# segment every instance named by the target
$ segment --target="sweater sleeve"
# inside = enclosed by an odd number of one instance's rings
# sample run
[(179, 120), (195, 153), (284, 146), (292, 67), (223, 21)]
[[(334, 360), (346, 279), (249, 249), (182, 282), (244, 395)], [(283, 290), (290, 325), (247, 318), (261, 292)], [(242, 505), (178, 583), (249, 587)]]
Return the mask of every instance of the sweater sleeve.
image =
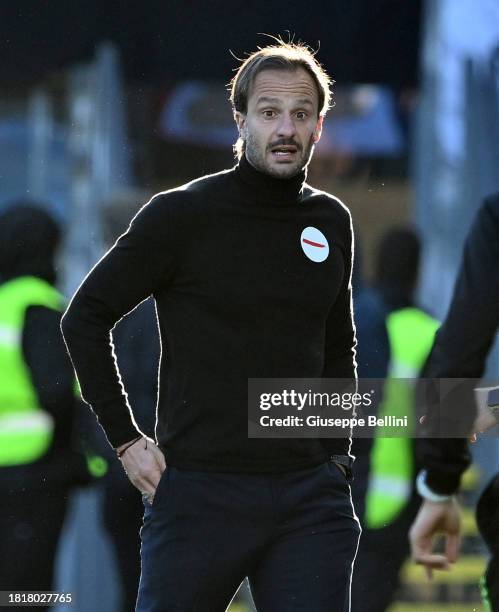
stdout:
[[(327, 317), (325, 335), (325, 348), (324, 365), (322, 374), (323, 378), (357, 379), (356, 348), (356, 338), (353, 314), (352, 292), (353, 242), (353, 234), (351, 220), (348, 212), (348, 224), (346, 225), (344, 245), (344, 273), (339, 293)], [(338, 440), (331, 438), (320, 438), (322, 445), (330, 456), (338, 453)], [(349, 453), (350, 439), (344, 438), (344, 454)]]
[[(486, 200), (476, 217), (466, 241), (462, 260), (449, 310), (444, 323), (438, 332), (433, 349), (425, 369), (425, 377), (430, 378), (457, 378), (468, 379), (462, 386), (462, 393), (466, 394), (466, 402), (460, 402), (470, 407), (467, 413), (459, 415), (471, 428), (476, 412), (473, 390), (475, 383), (484, 373), (486, 358), (498, 329), (499, 315), (499, 194)], [(427, 485), (436, 492), (447, 494), (454, 492), (459, 486), (461, 475), (470, 462), (467, 440), (463, 438), (437, 439), (419, 439), (417, 445), (418, 456), (422, 467), (427, 470)], [(451, 406), (443, 406), (443, 410), (450, 410)]]
[(127, 230), (110, 250), (95, 266), (81, 284), (63, 317), (61, 327), (80, 385), (83, 398), (93, 409), (112, 446), (117, 447), (137, 436), (138, 432), (118, 370), (111, 335), (112, 328), (124, 315), (149, 296), (166, 287), (171, 281), (174, 269), (174, 229), (170, 212), (178, 193), (157, 195), (137, 213)]
[(350, 217), (348, 213), (348, 224), (345, 231), (344, 250), (344, 273), (339, 293), (328, 315), (326, 326), (324, 366), (322, 376), (326, 378), (356, 378), (356, 336), (353, 316), (352, 289), (353, 235)]

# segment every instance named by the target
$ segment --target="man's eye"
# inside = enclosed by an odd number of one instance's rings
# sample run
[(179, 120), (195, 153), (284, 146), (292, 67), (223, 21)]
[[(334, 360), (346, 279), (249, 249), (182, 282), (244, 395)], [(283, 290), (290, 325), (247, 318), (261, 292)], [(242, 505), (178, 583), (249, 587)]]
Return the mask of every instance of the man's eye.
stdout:
[(271, 118), (275, 116), (275, 112), (272, 110), (265, 110), (264, 109), (263, 114), (266, 118)]
[(307, 117), (307, 113), (303, 111), (298, 111), (296, 115), (298, 119), (305, 119)]

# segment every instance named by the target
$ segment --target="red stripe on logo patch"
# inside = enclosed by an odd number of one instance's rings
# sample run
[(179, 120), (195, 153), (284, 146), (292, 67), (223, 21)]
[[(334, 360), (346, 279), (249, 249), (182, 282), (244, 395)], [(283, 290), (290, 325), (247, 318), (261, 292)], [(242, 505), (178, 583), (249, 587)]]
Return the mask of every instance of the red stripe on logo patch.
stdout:
[(303, 238), (303, 242), (312, 246), (320, 248), (323, 248), (327, 245), (314, 242), (305, 238)]

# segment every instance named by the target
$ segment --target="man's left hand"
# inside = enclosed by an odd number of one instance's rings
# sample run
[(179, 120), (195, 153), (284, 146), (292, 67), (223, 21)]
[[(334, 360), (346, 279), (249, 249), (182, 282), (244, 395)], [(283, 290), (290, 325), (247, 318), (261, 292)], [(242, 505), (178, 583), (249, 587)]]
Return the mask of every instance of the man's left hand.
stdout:
[[(458, 558), (460, 546), (460, 515), (458, 502), (453, 498), (444, 502), (433, 502), (426, 500), (422, 503), (418, 514), (410, 530), (409, 535), (413, 560), (417, 563), (425, 566), (427, 576), (431, 581), (433, 569), (450, 570), (450, 564), (455, 562)], [(440, 554), (433, 553), (435, 536), (439, 533), (443, 533), (445, 537), (445, 554)]]

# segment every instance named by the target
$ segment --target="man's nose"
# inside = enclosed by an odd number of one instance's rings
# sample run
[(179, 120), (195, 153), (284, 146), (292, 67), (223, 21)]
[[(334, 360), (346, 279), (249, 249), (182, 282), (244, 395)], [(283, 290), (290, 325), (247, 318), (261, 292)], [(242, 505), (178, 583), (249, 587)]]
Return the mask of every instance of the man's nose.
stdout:
[(277, 127), (277, 136), (283, 138), (289, 138), (294, 136), (296, 132), (295, 125), (292, 116), (289, 114), (283, 113), (281, 116), (280, 121)]

